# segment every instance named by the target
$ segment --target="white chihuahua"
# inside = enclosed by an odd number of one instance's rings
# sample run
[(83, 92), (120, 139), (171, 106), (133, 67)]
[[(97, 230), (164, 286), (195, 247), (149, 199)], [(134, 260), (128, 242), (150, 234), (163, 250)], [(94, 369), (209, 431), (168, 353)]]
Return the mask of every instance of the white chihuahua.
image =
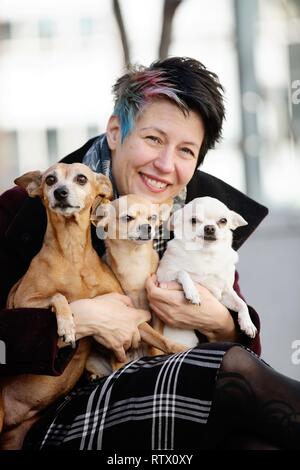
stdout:
[[(232, 230), (248, 224), (239, 214), (231, 210), (217, 199), (209, 197), (203, 197), (195, 199), (174, 213), (171, 218), (171, 225), (174, 231), (174, 239), (169, 242), (165, 253), (158, 267), (157, 276), (159, 282), (177, 281), (182, 285), (185, 297), (193, 303), (199, 305), (201, 301), (198, 290), (193, 281), (198, 283), (210, 290), (219, 301), (228, 308), (238, 312), (238, 320), (240, 327), (249, 337), (254, 338), (257, 332), (256, 328), (251, 320), (247, 306), (233, 289), (235, 270), (235, 266), (239, 257), (232, 247)], [(164, 335), (191, 347), (197, 344), (198, 340), (194, 331), (188, 331), (164, 326)]]

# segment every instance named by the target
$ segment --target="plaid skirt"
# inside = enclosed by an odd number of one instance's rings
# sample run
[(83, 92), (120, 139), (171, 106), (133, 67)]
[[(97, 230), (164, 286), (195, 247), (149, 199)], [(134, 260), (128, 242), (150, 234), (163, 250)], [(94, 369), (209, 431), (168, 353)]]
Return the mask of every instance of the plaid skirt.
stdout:
[(118, 450), (131, 449), (154, 450), (195, 449), (205, 448), (207, 440), (207, 425), (214, 393), (217, 375), (225, 352), (235, 343), (206, 343), (179, 354), (153, 357), (144, 357), (128, 364), (114, 373), (97, 381), (78, 386), (58, 403), (53, 406), (43, 418), (29, 431), (23, 449), (82, 450)]

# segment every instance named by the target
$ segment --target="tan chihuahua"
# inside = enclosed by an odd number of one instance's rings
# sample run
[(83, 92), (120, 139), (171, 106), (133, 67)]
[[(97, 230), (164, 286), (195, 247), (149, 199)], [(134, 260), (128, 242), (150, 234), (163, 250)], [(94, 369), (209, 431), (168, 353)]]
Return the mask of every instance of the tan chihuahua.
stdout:
[[(104, 238), (106, 247), (106, 261), (119, 281), (124, 291), (132, 300), (135, 307), (149, 310), (149, 306), (146, 293), (145, 284), (148, 276), (156, 272), (160, 258), (153, 247), (153, 241), (158, 223), (168, 219), (172, 207), (171, 202), (163, 204), (154, 204), (144, 197), (132, 194), (118, 198), (110, 203), (95, 202), (92, 214), (92, 221), (96, 225), (99, 238)], [(153, 315), (152, 325), (156, 331), (157, 343), (146, 341), (153, 346), (148, 351), (142, 346), (139, 350), (131, 351), (131, 359), (147, 354), (153, 355), (165, 353), (177, 353), (187, 349), (182, 345), (168, 340), (162, 335), (163, 327), (160, 321)]]

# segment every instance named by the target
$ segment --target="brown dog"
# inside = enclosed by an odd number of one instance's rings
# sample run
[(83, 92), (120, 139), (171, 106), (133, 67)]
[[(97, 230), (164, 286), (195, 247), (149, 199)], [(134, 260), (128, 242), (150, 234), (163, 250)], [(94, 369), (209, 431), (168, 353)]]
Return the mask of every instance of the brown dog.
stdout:
[[(156, 272), (160, 258), (153, 247), (153, 241), (156, 229), (162, 221), (168, 219), (172, 206), (171, 202), (163, 204), (154, 204), (144, 197), (132, 194), (118, 198), (110, 203), (95, 202), (91, 217), (98, 230), (103, 228), (106, 248), (106, 262), (111, 268), (121, 285), (123, 290), (132, 300), (135, 307), (149, 310), (149, 306), (146, 293), (145, 284), (148, 276)], [(131, 359), (147, 354), (154, 355), (164, 352), (175, 353), (185, 351), (187, 347), (169, 340), (162, 336), (163, 328), (162, 322), (153, 314), (152, 325), (156, 332), (157, 341), (146, 342), (152, 346), (149, 350), (142, 346), (138, 351), (133, 351), (129, 355)]]
[[(60, 163), (51, 167), (44, 173), (37, 171), (28, 173), (16, 179), (15, 183), (25, 188), (31, 197), (40, 196), (46, 208), (48, 222), (42, 249), (33, 259), (27, 272), (10, 291), (7, 303), (8, 308), (28, 307), (37, 308), (46, 308), (50, 306), (55, 311), (58, 327), (58, 334), (64, 342), (75, 345), (75, 328), (71, 311), (68, 302), (83, 298), (90, 298), (110, 292), (122, 292), (120, 285), (107, 265), (101, 262), (91, 243), (90, 224), (90, 211), (96, 197), (109, 198), (112, 194), (111, 182), (104, 175), (94, 173), (85, 165), (77, 163), (70, 165)], [(0, 429), (4, 429), (1, 439), (1, 447), (12, 449), (20, 448), (27, 430), (38, 417), (39, 412), (72, 389), (82, 374), (90, 348), (90, 340), (84, 339), (80, 343), (74, 357), (60, 377), (42, 376), (27, 374), (1, 379), (2, 405)]]

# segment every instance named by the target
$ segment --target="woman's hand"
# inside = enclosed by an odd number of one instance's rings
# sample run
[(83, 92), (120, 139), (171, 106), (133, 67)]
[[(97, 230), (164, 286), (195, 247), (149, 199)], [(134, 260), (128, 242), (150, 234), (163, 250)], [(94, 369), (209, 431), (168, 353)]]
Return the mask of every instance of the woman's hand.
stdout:
[(149, 321), (151, 317), (150, 313), (144, 310), (135, 309), (129, 297), (116, 293), (112, 293), (96, 297), (92, 299), (84, 299), (72, 302), (70, 306), (73, 314), (76, 327), (76, 340), (88, 336), (93, 336), (95, 340), (114, 352), (118, 361), (125, 362), (126, 358), (125, 351), (131, 347), (137, 348), (140, 343), (141, 339), (138, 327), (141, 323)]
[(172, 327), (187, 329), (194, 329), (198, 330), (206, 336), (209, 341), (236, 341), (237, 334), (234, 322), (227, 308), (218, 301), (211, 293), (208, 289), (196, 283), (201, 299), (201, 305), (195, 305), (188, 302), (185, 298), (181, 285), (175, 281), (163, 283), (159, 286), (155, 274), (147, 279), (146, 288), (148, 296), (149, 304), (154, 313), (166, 324)]

